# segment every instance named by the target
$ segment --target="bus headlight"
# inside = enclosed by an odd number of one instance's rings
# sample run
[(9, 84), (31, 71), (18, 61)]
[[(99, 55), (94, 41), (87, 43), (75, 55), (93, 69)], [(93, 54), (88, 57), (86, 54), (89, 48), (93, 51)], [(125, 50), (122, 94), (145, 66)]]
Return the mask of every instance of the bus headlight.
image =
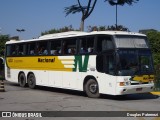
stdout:
[(149, 80), (150, 85), (152, 83), (154, 83), (153, 80)]
[(131, 82), (129, 81), (124, 83), (126, 83), (126, 87), (128, 85), (131, 85)]

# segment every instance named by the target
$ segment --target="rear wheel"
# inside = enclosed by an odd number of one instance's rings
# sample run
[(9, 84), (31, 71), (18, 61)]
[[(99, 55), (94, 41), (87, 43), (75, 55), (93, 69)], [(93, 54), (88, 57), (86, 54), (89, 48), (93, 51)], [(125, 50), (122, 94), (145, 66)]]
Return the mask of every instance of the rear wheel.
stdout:
[(19, 85), (22, 87), (25, 87), (26, 85), (26, 78), (24, 73), (20, 73), (20, 74), (18, 78)]
[(36, 80), (34, 74), (29, 74), (27, 81), (28, 83), (29, 88), (34, 89), (36, 86)]
[(94, 98), (98, 98), (100, 96), (99, 91), (98, 82), (97, 84), (96, 80), (92, 79), (89, 79), (86, 83), (84, 87), (86, 93), (88, 97)]

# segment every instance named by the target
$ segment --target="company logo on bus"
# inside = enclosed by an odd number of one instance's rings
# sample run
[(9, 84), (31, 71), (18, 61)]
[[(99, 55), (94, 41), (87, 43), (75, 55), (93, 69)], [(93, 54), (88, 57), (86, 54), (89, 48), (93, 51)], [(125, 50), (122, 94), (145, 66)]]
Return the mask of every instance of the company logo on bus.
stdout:
[(154, 79), (154, 75), (143, 75), (141, 76), (135, 76), (133, 79), (133, 80), (141, 82), (147, 82), (155, 80)]
[(88, 63), (89, 59), (89, 55), (85, 55), (84, 59), (83, 61), (82, 56), (75, 56), (75, 65), (74, 63), (75, 68), (72, 70), (76, 72), (78, 68), (79, 70), (79, 72), (86, 72), (87, 70)]
[(13, 62), (13, 59), (8, 59), (8, 62)]
[(38, 58), (38, 62), (47, 63), (51, 63), (55, 62), (55, 58), (51, 59), (43, 58)]

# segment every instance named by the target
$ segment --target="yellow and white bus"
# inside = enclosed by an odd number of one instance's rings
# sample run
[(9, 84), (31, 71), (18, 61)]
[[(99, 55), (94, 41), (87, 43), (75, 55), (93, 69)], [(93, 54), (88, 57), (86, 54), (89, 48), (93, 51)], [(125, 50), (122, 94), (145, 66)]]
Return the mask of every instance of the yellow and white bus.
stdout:
[(90, 97), (98, 97), (102, 94), (117, 95), (121, 95), (139, 93), (152, 92), (154, 85), (154, 71), (151, 51), (148, 44), (146, 35), (141, 34), (137, 33), (128, 32), (112, 31), (104, 31), (84, 32), (73, 31), (67, 32), (54, 34), (50, 34), (42, 36), (37, 39), (15, 41), (11, 40), (6, 43), (5, 64), (5, 76), (6, 80), (13, 82), (19, 83), (20, 87), (25, 87), (27, 83), (30, 88), (34, 88), (38, 85), (41, 86), (45, 86), (83, 91)]

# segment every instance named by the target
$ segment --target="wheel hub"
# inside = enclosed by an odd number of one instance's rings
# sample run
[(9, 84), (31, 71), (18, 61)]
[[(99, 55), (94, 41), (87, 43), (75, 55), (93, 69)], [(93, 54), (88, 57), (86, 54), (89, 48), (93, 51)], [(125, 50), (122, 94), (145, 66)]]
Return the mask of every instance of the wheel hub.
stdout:
[(97, 91), (97, 84), (91, 84), (89, 88), (89, 89), (91, 93), (96, 93)]

